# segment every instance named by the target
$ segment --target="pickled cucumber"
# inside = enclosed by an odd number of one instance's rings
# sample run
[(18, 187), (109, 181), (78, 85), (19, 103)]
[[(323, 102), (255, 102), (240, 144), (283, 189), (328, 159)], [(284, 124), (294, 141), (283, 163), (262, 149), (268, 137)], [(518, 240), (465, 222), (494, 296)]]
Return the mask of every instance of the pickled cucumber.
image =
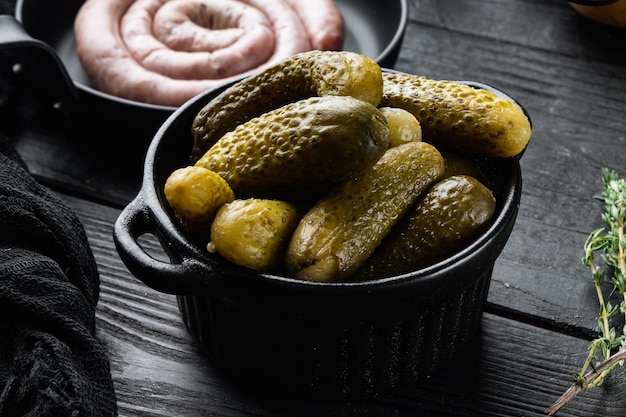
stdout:
[(414, 115), (404, 109), (393, 107), (380, 107), (381, 112), (385, 117), (388, 123), (390, 131), (390, 135), (389, 146), (391, 147), (410, 142), (421, 141), (422, 132), (419, 122)]
[(259, 271), (269, 271), (282, 262), (287, 244), (300, 218), (299, 209), (294, 205), (285, 201), (257, 199), (238, 199), (222, 206), (219, 210), (211, 227), (211, 240), (207, 247), (208, 252), (216, 252), (231, 262)]
[(164, 187), (164, 192), (166, 199), (173, 210), (178, 220), (191, 232), (198, 235), (209, 234), (210, 227), (217, 211), (224, 204), (234, 200), (234, 193), (225, 180), (216, 173), (202, 167), (189, 166), (177, 169), (167, 178)]
[(216, 172), (226, 180), (239, 198), (251, 197), (285, 199), (291, 192), (342, 180), (353, 177), (375, 163), (389, 146), (389, 130), (386, 120), (379, 110), (369, 103), (347, 96), (326, 96), (304, 99), (266, 113), (239, 126), (233, 131), (226, 134), (212, 147), (203, 156), (196, 164)]
[(383, 74), (383, 97), (380, 105), (404, 108), (416, 116), (422, 126), (422, 139), (437, 146), (488, 157), (507, 157), (514, 156), (522, 152), (530, 140), (531, 132), (530, 121), (519, 106), (508, 100), (502, 98), (490, 91), (448, 81), (433, 80), (420, 76), (401, 73), (387, 73)]
[(347, 181), (332, 189), (304, 215), (292, 237), (288, 247), (285, 262), (287, 271), (297, 278), (326, 282), (346, 280), (370, 255), (397, 221), (429, 186), (444, 174), (444, 162), (442, 156), (432, 145), (422, 142), (412, 142), (388, 149), (376, 164), (355, 179)]
[(202, 108), (193, 121), (192, 132), (194, 143), (192, 154), (192, 163), (201, 157), (217, 140), (240, 124), (269, 111), (298, 100), (314, 96), (337, 95), (349, 95), (377, 106), (382, 96), (382, 72), (380, 67), (373, 59), (361, 54), (344, 51), (311, 51), (295, 55), (255, 75), (245, 79), (228, 88)]
[(495, 212), (495, 199), (491, 191), (475, 178), (464, 175), (447, 177), (431, 187), (425, 195), (404, 219), (400, 221), (374, 253), (354, 275), (354, 279), (365, 280), (406, 273), (439, 261), (459, 250), (481, 234), (490, 223)]

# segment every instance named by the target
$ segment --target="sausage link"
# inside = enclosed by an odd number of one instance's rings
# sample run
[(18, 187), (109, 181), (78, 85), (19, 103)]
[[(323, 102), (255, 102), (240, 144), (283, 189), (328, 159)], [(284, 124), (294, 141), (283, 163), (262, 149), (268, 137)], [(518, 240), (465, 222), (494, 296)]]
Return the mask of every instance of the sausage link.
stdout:
[(324, 50), (341, 50), (343, 46), (345, 29), (343, 17), (339, 9), (332, 0), (286, 0), (300, 18), (306, 30), (312, 45), (313, 49)]
[[(338, 9), (329, 15), (331, 0), (298, 1), (289, 0), (87, 0), (79, 11), (74, 24), (77, 53), (82, 65), (93, 84), (103, 92), (135, 101), (170, 106), (178, 106), (199, 93), (264, 69), (298, 53), (314, 49), (336, 49), (337, 30), (343, 32), (343, 21)], [(326, 18), (316, 23), (318, 13), (326, 14)]]

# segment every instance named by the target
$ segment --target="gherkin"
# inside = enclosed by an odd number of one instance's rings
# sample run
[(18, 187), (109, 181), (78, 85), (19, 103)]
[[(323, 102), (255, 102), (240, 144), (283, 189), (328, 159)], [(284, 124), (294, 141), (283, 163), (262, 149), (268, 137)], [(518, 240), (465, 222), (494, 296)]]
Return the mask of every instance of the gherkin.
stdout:
[(531, 137), (531, 127), (530, 120), (518, 105), (487, 90), (449, 81), (432, 80), (422, 76), (402, 73), (385, 73), (383, 75), (383, 95), (381, 106), (399, 107), (411, 112), (419, 120), (422, 130), (423, 140), (439, 147), (486, 157), (510, 157), (522, 153)]
[(234, 130), (227, 133), (196, 162), (196, 166), (202, 166), (221, 175), (233, 190), (237, 198), (260, 197), (283, 199), (295, 192), (344, 180), (355, 176), (376, 162), (389, 146), (389, 129), (386, 120), (379, 109), (368, 103), (348, 96), (325, 96), (304, 99), (263, 114), (239, 126)]
[(402, 274), (433, 264), (458, 251), (480, 236), (492, 221), (496, 207), (496, 201), (490, 190), (474, 177), (466, 175), (452, 175), (433, 185), (424, 196), (393, 229), (375, 252), (354, 275), (356, 280), (364, 280)]
[(344, 281), (368, 258), (394, 225), (408, 210), (428, 187), (443, 176), (445, 168), (443, 157), (432, 145), (422, 142), (408, 142), (388, 149), (376, 164), (355, 179), (345, 181), (329, 191), (304, 215), (294, 233), (288, 246), (285, 261), (287, 270), (297, 278), (322, 282)]
[(377, 106), (382, 96), (382, 70), (376, 62), (365, 55), (346, 51), (311, 51), (297, 54), (255, 75), (244, 79), (228, 88), (202, 108), (194, 119), (192, 126), (192, 135), (194, 142), (192, 154), (192, 163), (201, 157), (219, 138), (239, 125), (268, 111), (305, 98), (331, 95), (352, 96)]
[(223, 205), (219, 210), (211, 227), (211, 241), (206, 248), (211, 252), (216, 252), (231, 262), (259, 271), (268, 271), (275, 267), (282, 261), (285, 248), (293, 231), (298, 223), (300, 216), (298, 208), (294, 205), (286, 201), (249, 198), (251, 199), (238, 199)]
[(216, 173), (202, 167), (188, 166), (177, 169), (169, 175), (164, 186), (164, 194), (177, 219), (185, 226), (190, 233), (200, 236), (208, 235), (211, 224), (217, 211), (223, 204), (233, 201), (235, 197), (233, 192), (225, 180)]

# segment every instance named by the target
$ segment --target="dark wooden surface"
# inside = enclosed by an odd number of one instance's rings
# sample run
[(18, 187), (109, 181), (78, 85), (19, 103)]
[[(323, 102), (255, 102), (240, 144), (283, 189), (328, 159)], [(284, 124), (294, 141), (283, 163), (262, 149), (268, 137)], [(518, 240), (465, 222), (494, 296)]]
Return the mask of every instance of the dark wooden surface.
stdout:
[[(562, 0), (410, 0), (410, 21), (396, 69), (435, 78), (479, 81), (496, 86), (518, 99), (531, 115), (534, 128), (531, 144), (522, 158), (523, 194), (517, 222), (508, 244), (496, 263), (481, 331), (468, 350), (417, 386), (407, 387), (371, 400), (331, 401), (295, 400), (280, 394), (269, 396), (247, 391), (219, 373), (194, 344), (182, 324), (174, 296), (155, 292), (130, 275), (119, 258), (112, 241), (112, 224), (126, 203), (135, 196), (140, 186), (143, 157), (149, 138), (112, 137), (94, 144), (89, 134), (68, 138), (59, 127), (44, 120), (16, 131), (9, 122), (6, 130), (13, 135), (17, 148), (36, 177), (62, 195), (83, 220), (100, 268), (102, 284), (98, 313), (98, 335), (108, 347), (121, 416), (539, 416), (566, 389), (585, 356), (589, 338), (596, 333), (597, 303), (588, 271), (579, 263), (586, 234), (600, 226), (601, 204), (592, 198), (601, 191), (600, 167), (606, 166), (626, 177), (626, 31), (600, 26), (581, 18)], [(622, 393), (626, 375), (620, 368), (600, 389), (582, 393), (558, 414), (564, 416), (626, 416), (626, 398)]]

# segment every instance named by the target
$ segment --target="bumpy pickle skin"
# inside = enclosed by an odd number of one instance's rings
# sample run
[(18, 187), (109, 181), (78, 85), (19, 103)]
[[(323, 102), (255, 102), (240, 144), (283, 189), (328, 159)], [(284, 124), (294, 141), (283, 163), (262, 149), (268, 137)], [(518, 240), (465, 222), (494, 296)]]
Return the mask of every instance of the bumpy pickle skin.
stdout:
[(226, 180), (239, 198), (254, 197), (286, 199), (291, 192), (328, 183), (341, 181), (356, 175), (376, 162), (389, 146), (389, 129), (385, 118), (377, 108), (366, 102), (347, 96), (325, 96), (304, 99), (266, 113), (243, 124), (225, 135), (198, 160), (196, 164), (216, 172)]
[(227, 89), (203, 107), (194, 119), (191, 130), (194, 143), (190, 162), (194, 162), (199, 158), (221, 137), (239, 125), (264, 113), (293, 102), (309, 97), (333, 95), (352, 96), (377, 106), (382, 98), (382, 70), (376, 62), (365, 55), (346, 51), (311, 51), (295, 55), (255, 75), (242, 80)]
[(332, 189), (304, 215), (292, 237), (288, 247), (285, 261), (286, 269), (291, 275), (301, 279), (326, 282), (345, 281), (372, 253), (392, 227), (427, 188), (444, 174), (444, 161), (438, 150), (431, 145), (423, 142), (412, 142), (388, 149), (376, 164), (356, 178), (345, 182)]
[(290, 237), (296, 227), (301, 216), (297, 207), (290, 203), (276, 200), (255, 199), (237, 200), (222, 206), (219, 210), (211, 227), (211, 240), (207, 247), (208, 252), (216, 252), (229, 261), (242, 266), (261, 272), (270, 271), (282, 263), (286, 247)]
[(375, 252), (354, 275), (355, 280), (366, 280), (406, 273), (439, 261), (461, 249), (479, 236), (490, 224), (495, 213), (496, 201), (491, 191), (475, 178), (465, 175), (457, 175), (443, 179), (431, 187), (423, 197), (394, 228)]
[(216, 173), (202, 167), (189, 166), (177, 169), (170, 174), (164, 185), (164, 192), (166, 199), (173, 210), (177, 218), (191, 233), (199, 235), (208, 235), (211, 224), (218, 210), (223, 204), (233, 201), (235, 197), (232, 190), (225, 180)]
[(488, 157), (510, 157), (520, 154), (526, 147), (531, 137), (531, 126), (530, 121), (521, 108), (511, 101), (504, 99), (489, 91), (449, 81), (434, 80), (412, 74), (396, 73), (383, 73), (383, 95), (381, 106), (400, 107), (412, 113), (419, 121), (422, 128), (423, 140), (438, 147), (445, 147), (455, 151)]

